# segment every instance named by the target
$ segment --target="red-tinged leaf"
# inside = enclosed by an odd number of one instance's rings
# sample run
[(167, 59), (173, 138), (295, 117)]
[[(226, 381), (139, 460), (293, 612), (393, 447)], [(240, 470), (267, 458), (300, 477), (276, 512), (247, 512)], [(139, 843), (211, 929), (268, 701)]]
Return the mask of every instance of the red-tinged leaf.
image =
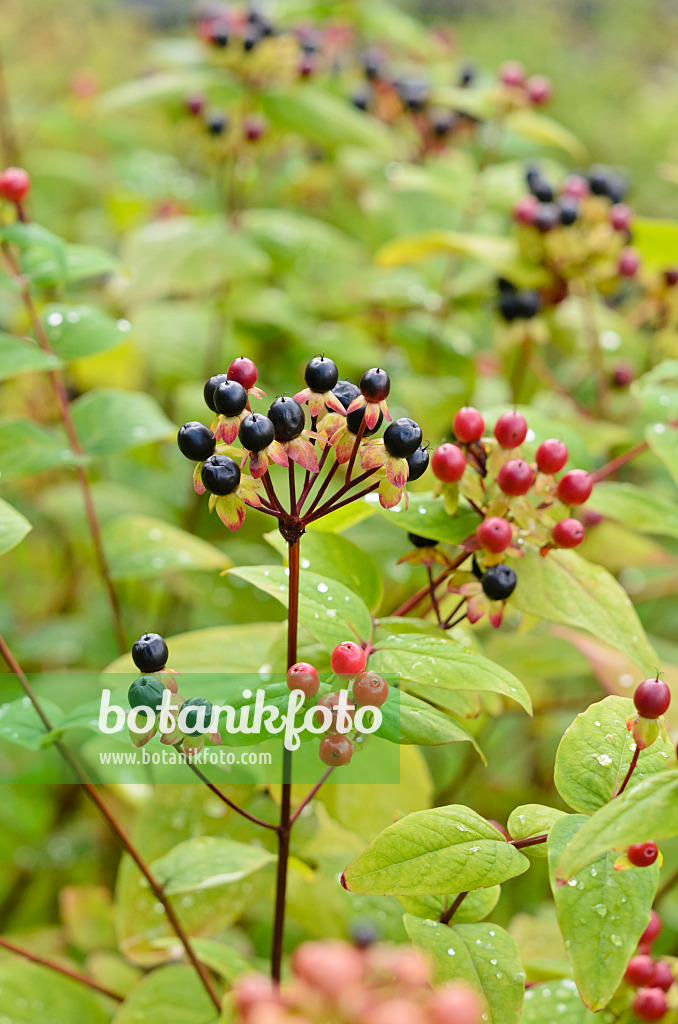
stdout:
[(406, 459), (396, 458), (388, 456), (385, 463), (385, 469), (388, 480), (396, 487), (400, 489), (404, 488), (407, 482), (409, 471), (409, 467)]
[(403, 489), (394, 486), (385, 478), (380, 482), (378, 491), (380, 503), (384, 508), (392, 508), (399, 504), (403, 493)]
[(202, 482), (201, 475), (202, 463), (198, 463), (195, 468), (193, 473), (194, 489), (197, 494), (201, 495), (205, 493), (206, 489)]
[(288, 457), (285, 448), (280, 442), (274, 440), (268, 447), (266, 450), (270, 459), (278, 465), (286, 468), (289, 464)]
[(232, 494), (227, 496), (220, 496), (215, 504), (215, 507), (221, 521), (232, 531), (237, 531), (244, 523), (246, 508), (244, 500), (237, 495)]
[(287, 443), (285, 447), (288, 457), (305, 469), (313, 473), (317, 473), (319, 469), (316, 449), (308, 440), (302, 437), (298, 437)]
[(383, 440), (379, 440), (374, 442), (368, 442), (362, 446), (360, 453), (360, 458), (361, 466), (365, 471), (378, 469), (384, 466), (390, 458), (385, 449)]

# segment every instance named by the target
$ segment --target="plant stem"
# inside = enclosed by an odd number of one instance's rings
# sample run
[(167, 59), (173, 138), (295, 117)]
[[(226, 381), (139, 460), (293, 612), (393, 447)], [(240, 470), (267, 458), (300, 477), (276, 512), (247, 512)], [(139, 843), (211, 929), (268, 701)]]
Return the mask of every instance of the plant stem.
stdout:
[(305, 518), (307, 518), (313, 513), (338, 469), (340, 464), (336, 461), (335, 462), (330, 469), (324, 481), (310, 506)]
[(269, 500), (274, 509), (277, 509), (280, 513), (284, 513), (286, 514), (277, 496), (268, 469), (261, 478)]
[(217, 786), (213, 784), (182, 750), (180, 741), (175, 747), (183, 756), (185, 762), (194, 774), (224, 803), (230, 808), (254, 824), (269, 829), (276, 830), (277, 826), (267, 822), (251, 814), (229, 799)]
[(621, 455), (612, 460), (599, 469), (594, 471), (592, 475), (594, 483), (612, 474), (635, 457), (648, 449), (648, 443), (644, 441), (631, 448)]
[(321, 473), (325, 462), (329, 453), (332, 449), (330, 444), (326, 443), (323, 451), (320, 457), (318, 465), (318, 472), (313, 474), (307, 473), (305, 483), (298, 502), (297, 508), (299, 515), (306, 499), (315, 482)]
[(364, 414), (357, 432), (353, 448), (347, 469), (345, 486), (349, 484), (353, 468), (366, 427), (365, 414)]
[[(129, 837), (100, 796), (96, 787), (89, 782), (83, 770), (74, 756), (62, 742), (58, 739), (53, 743), (60, 755), (69, 766), (93, 803), (104, 817), (112, 831), (116, 835), (146, 879), (153, 894), (162, 906), (173, 929), (184, 949), (189, 960), (197, 972), (206, 991), (218, 1012), (221, 1010), (221, 1001), (207, 969), (198, 958), (193, 948), (191, 940), (177, 916), (162, 887)], [(52, 733), (54, 727), (42, 707), (24, 672), (0, 634), (0, 651), (9, 668), (16, 676), (48, 733)]]
[(636, 767), (638, 762), (640, 751), (640, 749), (637, 745), (634, 752), (627, 772), (617, 792), (613, 794), (613, 799), (621, 795), (627, 786)]
[[(101, 529), (86, 470), (82, 464), (84, 453), (73, 421), (65, 383), (60, 370), (52, 369), (49, 374), (59, 407), (60, 415), (72, 452), (77, 457), (76, 471), (82, 495), (87, 520), (94, 549), (97, 566), (105, 587), (112, 615), (113, 626), (120, 652), (125, 654), (128, 649), (123, 626), (121, 606), (113, 582), (103, 545)], [(12, 277), (19, 287), (23, 304), (41, 349), (50, 356), (55, 354), (36, 308), (29, 287), (8, 247), (3, 245), (3, 253)]]
[(304, 809), (309, 804), (326, 781), (334, 769), (334, 767), (329, 767), (294, 811), (289, 822), (292, 826)]
[(542, 844), (546, 842), (548, 838), (548, 834), (541, 834), (541, 835), (515, 840), (509, 840), (510, 845), (513, 845), (515, 849), (520, 849)]
[(375, 490), (379, 487), (379, 483), (376, 482), (354, 495), (348, 497), (334, 505), (335, 498), (332, 498), (330, 502), (322, 506), (311, 516), (307, 515), (304, 519), (304, 523), (309, 523), (342, 507), (365, 496)]
[(124, 1002), (124, 997), (100, 984), (94, 980), (78, 972), (47, 958), (38, 955), (29, 950), (19, 946), (0, 936), (0, 946), (22, 957), (27, 960), (45, 967), (84, 985), (117, 1002)]
[[(429, 585), (423, 587), (408, 599), (404, 603), (391, 613), (391, 617), (398, 617), (406, 615), (430, 593)], [(460, 567), (469, 556), (467, 552), (463, 551), (450, 565), (443, 569), (441, 573), (434, 580), (434, 585), (436, 588), (455, 570)]]
[(295, 490), (295, 463), (290, 459), (288, 465), (289, 486), (290, 508), (290, 513), (292, 516), (296, 516), (298, 511), (297, 506)]
[(427, 568), (427, 572), (429, 583), (429, 587), (432, 605), (434, 611), (439, 625), (443, 626), (438, 600), (436, 594), (436, 587), (433, 575), (432, 567), (429, 565)]
[(449, 924), (460, 905), (469, 894), (470, 892), (466, 891), (458, 894), (450, 907), (439, 917), (440, 923)]

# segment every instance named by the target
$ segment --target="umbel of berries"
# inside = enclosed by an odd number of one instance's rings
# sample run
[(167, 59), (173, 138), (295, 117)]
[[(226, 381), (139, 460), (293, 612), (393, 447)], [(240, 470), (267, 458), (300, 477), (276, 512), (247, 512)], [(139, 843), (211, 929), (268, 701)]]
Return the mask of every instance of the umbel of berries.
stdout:
[(333, 361), (323, 355), (319, 355), (310, 360), (305, 369), (305, 378), (306, 388), (294, 395), (295, 400), (301, 404), (308, 403), (309, 412), (312, 417), (316, 418), (323, 414), (326, 407), (343, 416), (344, 407), (339, 398), (334, 395), (333, 390), (337, 385), (339, 377), (337, 366)]
[(420, 448), (422, 439), (422, 429), (413, 419), (402, 417), (389, 424), (384, 433), (383, 439), (366, 442), (361, 452), (361, 466), (366, 471), (381, 469), (384, 475), (379, 484), (379, 497), (381, 505), (386, 508), (392, 508), (400, 502), (409, 474), (409, 466), (408, 459)]
[[(360, 389), (354, 384), (345, 380), (339, 380), (333, 390), (333, 396), (339, 401), (341, 412), (327, 410), (326, 414), (318, 424), (318, 433), (327, 438), (332, 446), (338, 463), (343, 465), (349, 461), (353, 452), (358, 432), (362, 430), (362, 436), (366, 438), (375, 433), (383, 423), (383, 415), (381, 411), (374, 427), (369, 428), (364, 424), (365, 410), (364, 406), (347, 415), (347, 410), (355, 399), (360, 397)], [(331, 407), (336, 410), (336, 404)]]

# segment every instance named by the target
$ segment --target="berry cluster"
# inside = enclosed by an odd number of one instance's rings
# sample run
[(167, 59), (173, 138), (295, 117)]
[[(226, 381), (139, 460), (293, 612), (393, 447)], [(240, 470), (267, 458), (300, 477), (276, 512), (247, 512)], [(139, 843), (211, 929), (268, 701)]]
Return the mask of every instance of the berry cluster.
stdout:
[[(568, 461), (568, 449), (562, 441), (548, 438), (538, 446), (533, 463), (521, 457), (520, 447), (528, 437), (528, 423), (519, 412), (506, 412), (495, 423), (493, 439), (485, 437), (485, 423), (480, 411), (465, 406), (456, 413), (453, 423), (454, 440), (440, 445), (431, 457), (431, 469), (439, 482), (439, 489), (451, 514), (456, 508), (460, 493), (483, 519), (475, 531), (463, 541), (461, 554), (453, 565), (435, 542), (411, 535), (411, 541), (420, 551), (405, 557), (410, 561), (419, 561), (430, 566), (436, 560), (455, 571), (448, 583), (449, 590), (462, 596), (462, 604), (466, 602), (465, 615), (472, 624), (488, 612), (492, 626), (501, 624), (504, 604), (517, 586), (517, 572), (503, 561), (507, 554), (520, 558), (525, 544), (535, 545), (544, 556), (553, 548), (574, 548), (584, 540), (585, 529), (581, 521), (570, 514), (572, 508), (584, 504), (592, 492), (594, 478), (584, 470), (573, 469), (557, 477)], [(466, 558), (473, 558), (471, 572), (458, 571)], [(449, 620), (443, 624), (448, 628), (455, 623)]]
[(526, 69), (519, 61), (507, 61), (500, 69), (498, 78), (507, 91), (503, 101), (512, 107), (535, 106), (539, 107), (545, 105), (551, 100), (553, 93), (551, 82), (547, 77), (539, 74), (528, 76)]
[[(307, 523), (376, 489), (383, 507), (392, 507), (406, 497), (406, 483), (421, 476), (428, 466), (428, 452), (422, 442), (422, 430), (414, 420), (404, 417), (388, 424), (381, 439), (374, 437), (384, 419), (391, 420), (386, 400), (391, 387), (387, 371), (376, 367), (364, 372), (359, 385), (340, 379), (335, 362), (322, 354), (311, 359), (305, 370), (305, 387), (294, 395), (277, 396), (265, 413), (252, 411), (251, 400), (265, 397), (256, 384), (258, 373), (255, 364), (247, 357), (234, 358), (226, 372), (211, 376), (204, 386), (205, 403), (215, 416), (210, 426), (193, 420), (178, 430), (178, 447), (187, 458), (197, 463), (193, 483), (198, 494), (210, 491), (210, 506), (230, 529), (237, 530), (244, 521), (246, 504), (278, 518), (281, 533), (293, 543), (302, 534)], [(268, 470), (272, 462), (289, 470), (289, 506), (285, 508), (278, 497)], [(330, 455), (334, 451), (335, 461), (306, 513), (302, 508)], [(345, 481), (327, 502), (319, 504), (338, 467), (347, 464)], [(303, 488), (297, 500), (294, 473), (295, 462), (306, 471)], [(353, 487), (373, 477), (366, 489), (344, 498)], [(352, 472), (357, 459), (364, 472), (353, 479)], [(310, 424), (307, 430), (304, 405), (309, 409)], [(267, 494), (264, 498), (258, 491), (260, 480)], [(248, 465), (250, 476), (243, 472)]]
[(233, 991), (237, 1021), (241, 1024), (297, 1024), (302, 1021), (323, 1024), (327, 1021), (342, 1021), (348, 1024), (480, 1024), (484, 1006), (478, 995), (466, 985), (458, 982), (438, 989), (431, 988), (431, 968), (421, 952), (408, 947), (372, 945), (370, 928), (357, 931), (354, 945), (338, 940), (307, 942), (296, 949), (291, 959), (293, 979), (282, 990), (263, 975), (247, 975), (236, 981)]
[(652, 946), (661, 931), (662, 923), (658, 914), (652, 909), (650, 921), (641, 938), (637, 953), (630, 961), (625, 973), (625, 979), (636, 991), (632, 1001), (633, 1011), (640, 1020), (650, 1022), (662, 1020), (668, 1010), (667, 994), (674, 985), (675, 980), (671, 966), (665, 961), (654, 959), (651, 955)]

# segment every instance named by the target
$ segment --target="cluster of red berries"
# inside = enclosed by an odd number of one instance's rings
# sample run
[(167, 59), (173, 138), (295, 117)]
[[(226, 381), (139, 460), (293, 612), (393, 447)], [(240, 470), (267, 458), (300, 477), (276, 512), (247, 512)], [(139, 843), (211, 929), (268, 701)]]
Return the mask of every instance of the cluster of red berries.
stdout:
[(459, 982), (437, 989), (431, 988), (431, 971), (428, 962), (420, 951), (407, 947), (374, 945), (357, 934), (355, 946), (339, 940), (308, 942), (298, 947), (291, 958), (292, 980), (280, 989), (262, 974), (245, 975), (234, 984), (233, 994), (238, 1024), (324, 1024), (328, 1021), (341, 1021), (347, 1024), (480, 1024), (484, 1007), (479, 996), (465, 984)]
[(0, 173), (0, 198), (13, 203), (18, 206), (23, 202), (29, 191), (31, 182), (28, 174), (23, 168), (15, 167), (9, 167)]
[(667, 962), (654, 959), (651, 955), (652, 946), (661, 931), (662, 923), (658, 914), (652, 909), (650, 921), (641, 938), (637, 953), (630, 961), (625, 973), (625, 980), (637, 990), (632, 1001), (633, 1011), (640, 1020), (646, 1022), (660, 1021), (668, 1011), (667, 994), (675, 982), (673, 971)]
[[(388, 685), (385, 679), (375, 672), (366, 671), (367, 656), (363, 647), (353, 641), (345, 641), (336, 646), (331, 655), (331, 670), (347, 684), (348, 689), (327, 693), (318, 700), (316, 718), (319, 725), (326, 724), (329, 728), (320, 743), (319, 754), (321, 761), (329, 766), (338, 767), (349, 763), (355, 751), (355, 735), (352, 727), (353, 715), (357, 707), (382, 707), (388, 696)], [(301, 690), (307, 699), (314, 697), (318, 692), (320, 685), (319, 673), (311, 663), (299, 662), (290, 667), (287, 674), (287, 683), (290, 691)]]
[(508, 90), (513, 104), (520, 106), (531, 105), (539, 107), (545, 105), (551, 100), (553, 93), (552, 84), (546, 76), (537, 74), (528, 77), (526, 69), (519, 61), (509, 61), (502, 65), (499, 72), (499, 79), (501, 83)]

